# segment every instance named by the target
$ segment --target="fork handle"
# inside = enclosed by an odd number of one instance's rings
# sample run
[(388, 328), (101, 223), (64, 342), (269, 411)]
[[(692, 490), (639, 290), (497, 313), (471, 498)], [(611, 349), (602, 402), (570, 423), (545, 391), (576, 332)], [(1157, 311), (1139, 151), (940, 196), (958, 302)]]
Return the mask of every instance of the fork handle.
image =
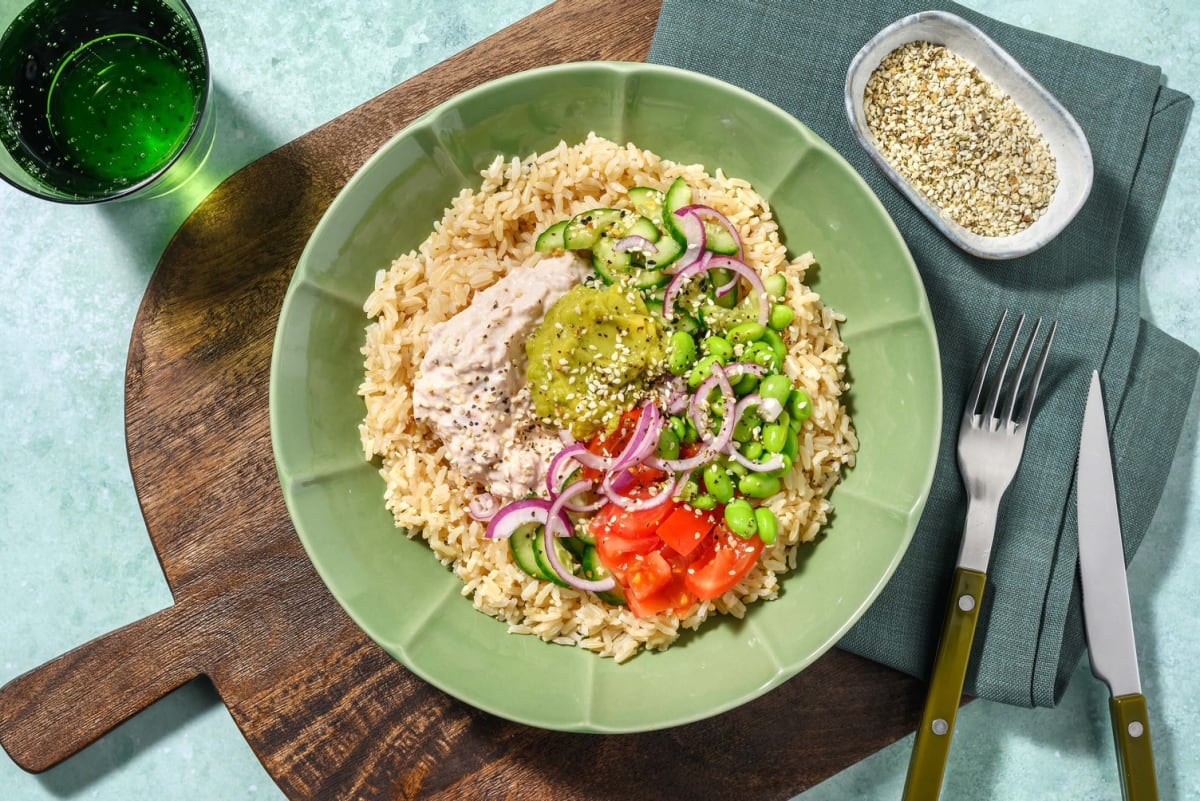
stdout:
[(903, 794), (904, 801), (935, 801), (939, 796), (970, 655), (986, 581), (986, 573), (959, 566), (956, 571), (922, 718), (916, 736)]

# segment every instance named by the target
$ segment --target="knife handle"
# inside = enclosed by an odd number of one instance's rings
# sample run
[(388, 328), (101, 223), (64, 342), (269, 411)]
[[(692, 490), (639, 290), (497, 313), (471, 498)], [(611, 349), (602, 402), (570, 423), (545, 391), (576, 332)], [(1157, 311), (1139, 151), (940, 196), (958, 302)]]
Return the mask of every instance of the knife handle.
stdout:
[(986, 581), (986, 573), (959, 567), (955, 571), (953, 584), (921, 723), (917, 730), (903, 795), (904, 801), (935, 801), (939, 796), (951, 740), (961, 697)]
[(1147, 707), (1144, 695), (1137, 693), (1110, 698), (1110, 712), (1116, 745), (1117, 761), (1121, 776), (1123, 800), (1128, 801), (1156, 801), (1158, 797), (1156, 778), (1152, 754)]

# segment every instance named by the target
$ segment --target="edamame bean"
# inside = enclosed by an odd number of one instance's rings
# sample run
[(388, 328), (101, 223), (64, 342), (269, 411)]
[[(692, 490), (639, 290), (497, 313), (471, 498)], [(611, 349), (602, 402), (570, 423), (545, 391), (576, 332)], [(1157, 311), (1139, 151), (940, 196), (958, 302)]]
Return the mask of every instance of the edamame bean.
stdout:
[(756, 441), (752, 441), (745, 444), (740, 450), (741, 454), (746, 458), (752, 460), (758, 460), (763, 454), (764, 448), (762, 443)]
[(795, 314), (794, 310), (789, 306), (782, 304), (776, 304), (771, 307), (768, 319), (768, 326), (777, 331), (784, 329), (793, 321)]
[(757, 388), (758, 382), (758, 378), (749, 372), (739, 377), (733, 384), (734, 391), (737, 396), (741, 397), (751, 393)]
[(718, 463), (710, 463), (703, 471), (704, 484), (707, 492), (721, 503), (727, 503), (734, 497), (735, 489), (732, 479)]
[(679, 487), (676, 491), (674, 499), (684, 502), (689, 502), (696, 498), (699, 494), (699, 485), (693, 480), (689, 480)]
[(718, 357), (714, 356), (707, 356), (699, 361), (691, 370), (688, 374), (687, 383), (689, 388), (696, 389), (707, 378), (711, 375), (711, 366), (719, 361)]
[(754, 510), (755, 521), (759, 537), (765, 545), (770, 545), (774, 543), (777, 537), (778, 531), (778, 522), (773, 512), (769, 508), (764, 506)]
[(664, 459), (677, 459), (679, 456), (681, 443), (680, 439), (668, 425), (662, 429), (656, 450), (658, 457)]
[(725, 521), (730, 530), (740, 537), (748, 539), (757, 532), (757, 525), (754, 510), (746, 500), (739, 498), (727, 504), (724, 511)]
[(682, 416), (669, 416), (667, 424), (670, 429), (681, 442), (685, 439), (686, 425)]
[(714, 509), (717, 505), (717, 500), (712, 495), (706, 494), (699, 494), (689, 502), (693, 508), (701, 510), (709, 510)]
[(750, 472), (747, 468), (738, 462), (730, 459), (724, 459), (721, 463), (722, 467), (729, 473), (736, 475), (740, 478), (749, 474)]
[(749, 473), (748, 475), (741, 477), (738, 483), (738, 490), (743, 494), (750, 497), (760, 499), (769, 497), (777, 493), (780, 488), (780, 480), (776, 477), (760, 473)]
[(696, 358), (696, 345), (692, 336), (685, 331), (676, 330), (670, 337), (667, 350), (667, 368), (673, 375), (682, 375), (691, 368)]
[(745, 344), (762, 339), (767, 329), (762, 324), (755, 322), (746, 322), (735, 326), (727, 332), (727, 337), (730, 342), (734, 344)]
[(764, 330), (762, 341), (768, 344), (781, 365), (787, 354), (787, 348), (779, 333), (774, 330), (768, 328)]
[(762, 435), (762, 444), (764, 448), (772, 453), (781, 453), (786, 446), (787, 439), (790, 435), (786, 422), (782, 423), (774, 423), (763, 428)]
[(711, 335), (703, 341), (702, 346), (706, 354), (717, 357), (723, 365), (728, 363), (732, 357), (734, 352), (734, 348), (730, 341), (721, 336)]
[(764, 285), (768, 294), (773, 298), (781, 300), (785, 297), (787, 289), (787, 280), (785, 275), (781, 273), (777, 273), (764, 279)]
[(755, 435), (755, 429), (762, 423), (757, 416), (748, 412), (743, 414), (739, 420), (735, 423), (732, 436), (735, 441), (743, 443), (749, 442), (753, 440)]
[(802, 423), (810, 417), (812, 410), (812, 405), (811, 400), (805, 391), (801, 389), (794, 389), (789, 394), (787, 406), (791, 414), (792, 420)]
[(782, 359), (777, 359), (772, 347), (768, 343), (760, 341), (754, 343), (747, 348), (743, 354), (742, 360), (758, 364), (775, 372), (779, 372), (782, 368)]
[(696, 442), (700, 438), (693, 422), (689, 416), (684, 418), (684, 435), (681, 441), (686, 444), (691, 444)]
[(759, 387), (759, 395), (765, 399), (773, 399), (786, 409), (792, 389), (792, 383), (787, 376), (776, 374), (764, 376)]

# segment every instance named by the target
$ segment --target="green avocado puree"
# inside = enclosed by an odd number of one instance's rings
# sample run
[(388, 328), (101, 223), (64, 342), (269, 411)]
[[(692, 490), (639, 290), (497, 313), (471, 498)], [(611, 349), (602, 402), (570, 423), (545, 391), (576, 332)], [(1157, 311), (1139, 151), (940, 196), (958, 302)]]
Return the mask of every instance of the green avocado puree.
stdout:
[(613, 430), (623, 412), (631, 408), (645, 395), (649, 382), (665, 372), (666, 340), (660, 324), (650, 316), (640, 293), (613, 285), (601, 289), (579, 284), (554, 303), (526, 343), (528, 383), (535, 412), (544, 423), (566, 429), (577, 439), (586, 439), (603, 430)]

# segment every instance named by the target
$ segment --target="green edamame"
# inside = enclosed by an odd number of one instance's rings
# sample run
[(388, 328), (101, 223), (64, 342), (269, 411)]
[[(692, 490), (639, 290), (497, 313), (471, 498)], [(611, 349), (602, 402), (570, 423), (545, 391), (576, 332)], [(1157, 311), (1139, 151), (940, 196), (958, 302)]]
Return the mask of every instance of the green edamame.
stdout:
[(747, 373), (740, 376), (733, 384), (734, 391), (737, 396), (741, 397), (751, 393), (757, 388), (758, 382), (758, 377), (750, 373)]
[(794, 320), (795, 314), (794, 310), (789, 306), (782, 304), (776, 304), (771, 307), (768, 319), (768, 327), (777, 331), (784, 329)]
[(709, 494), (699, 494), (689, 502), (693, 508), (701, 510), (709, 510), (713, 509), (717, 506), (717, 502), (716, 498)]
[(780, 489), (781, 484), (778, 477), (760, 473), (751, 473), (740, 478), (738, 484), (738, 490), (743, 494), (750, 497), (760, 499), (769, 497), (777, 493)]
[(802, 423), (810, 417), (812, 410), (812, 405), (811, 400), (806, 392), (801, 389), (795, 389), (790, 392), (787, 406), (791, 414), (793, 421), (798, 421)]
[(778, 531), (778, 521), (771, 509), (767, 507), (759, 507), (753, 511), (758, 535), (762, 542), (766, 545), (770, 545), (774, 543), (777, 537)]
[(684, 440), (686, 432), (686, 425), (682, 416), (668, 416), (667, 425), (674, 434), (681, 442)]
[(757, 524), (754, 510), (746, 500), (739, 498), (727, 504), (724, 511), (725, 522), (731, 531), (740, 537), (747, 539), (753, 536), (757, 531)]
[(781, 453), (787, 445), (787, 438), (791, 435), (785, 421), (784, 423), (774, 423), (763, 428), (762, 435), (762, 444), (764, 448), (772, 453)]
[(682, 375), (688, 371), (694, 363), (696, 358), (696, 345), (692, 336), (685, 331), (677, 330), (670, 337), (667, 350), (667, 368), (674, 375)]
[(721, 462), (722, 467), (729, 473), (736, 475), (740, 478), (749, 475), (750, 471), (744, 466), (735, 460), (729, 459), (723, 459)]
[(728, 341), (734, 344), (747, 344), (762, 339), (767, 329), (762, 324), (755, 322), (746, 322), (735, 326), (727, 332)]
[(764, 331), (761, 341), (769, 345), (773, 353), (781, 365), (787, 354), (787, 347), (779, 333), (767, 327)]
[(679, 457), (681, 441), (680, 439), (669, 426), (664, 426), (660, 435), (656, 451), (658, 457), (664, 459), (676, 459)]
[(703, 381), (711, 375), (711, 369), (712, 365), (719, 362), (718, 356), (708, 356), (698, 361), (688, 374), (687, 381), (688, 387), (695, 390)]
[(792, 391), (792, 383), (786, 375), (773, 374), (765, 377), (760, 381), (759, 394), (763, 399), (772, 399), (780, 403), (780, 405), (786, 408)]
[(741, 454), (746, 458), (752, 460), (758, 460), (763, 454), (764, 448), (762, 443), (756, 441), (752, 441), (745, 444), (740, 450)]
[(734, 497), (735, 487), (733, 481), (723, 468), (718, 463), (710, 463), (703, 471), (704, 484), (707, 491), (721, 503), (727, 503)]
[(733, 356), (734, 350), (733, 344), (728, 340), (723, 337), (715, 335), (710, 335), (703, 340), (702, 347), (707, 355), (714, 356), (718, 358), (722, 364), (728, 363)]

